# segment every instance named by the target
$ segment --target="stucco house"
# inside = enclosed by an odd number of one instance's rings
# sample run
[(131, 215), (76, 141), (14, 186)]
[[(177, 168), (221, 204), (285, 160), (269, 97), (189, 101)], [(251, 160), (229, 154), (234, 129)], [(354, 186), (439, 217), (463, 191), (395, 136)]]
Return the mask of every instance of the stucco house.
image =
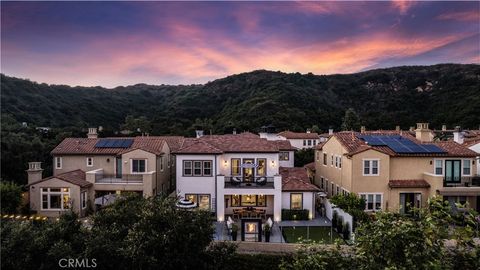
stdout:
[(315, 167), (315, 183), (331, 196), (336, 194), (353, 192), (358, 194), (366, 200), (366, 211), (389, 210), (404, 213), (409, 211), (410, 206), (420, 206), (425, 205), (427, 199), (434, 195), (440, 195), (453, 204), (457, 202), (468, 203), (470, 207), (480, 210), (480, 179), (475, 174), (478, 165), (476, 161), (477, 153), (464, 146), (451, 141), (431, 142), (433, 138), (427, 124), (419, 123), (413, 137), (410, 132), (398, 131), (382, 131), (340, 132), (336, 133), (325, 142), (316, 148)]

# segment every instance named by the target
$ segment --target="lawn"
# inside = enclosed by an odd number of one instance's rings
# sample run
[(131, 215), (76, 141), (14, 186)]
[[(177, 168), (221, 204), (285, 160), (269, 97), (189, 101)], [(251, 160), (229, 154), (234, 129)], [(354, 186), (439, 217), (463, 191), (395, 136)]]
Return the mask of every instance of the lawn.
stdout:
[[(291, 243), (295, 243), (299, 242), (300, 237), (305, 240), (308, 239), (313, 240), (317, 242), (322, 242), (327, 244), (331, 244), (331, 238), (330, 234), (331, 230), (331, 227), (286, 227), (282, 227), (283, 235), (286, 242)], [(342, 240), (342, 237), (333, 230), (333, 242), (338, 239)], [(308, 238), (307, 235), (307, 228), (308, 228)]]

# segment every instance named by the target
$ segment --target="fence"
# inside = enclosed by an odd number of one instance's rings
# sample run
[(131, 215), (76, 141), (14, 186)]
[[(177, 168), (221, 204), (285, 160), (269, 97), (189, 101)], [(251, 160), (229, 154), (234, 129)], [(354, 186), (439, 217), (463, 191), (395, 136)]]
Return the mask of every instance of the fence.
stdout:
[(344, 222), (348, 222), (349, 231), (351, 232), (350, 236), (350, 238), (353, 232), (353, 217), (349, 214), (344, 211), (340, 208), (337, 207), (331, 203), (330, 202), (329, 200), (325, 198), (324, 203), (326, 211), (326, 215), (331, 221), (333, 216), (333, 211), (336, 211), (337, 213), (337, 217), (342, 217)]

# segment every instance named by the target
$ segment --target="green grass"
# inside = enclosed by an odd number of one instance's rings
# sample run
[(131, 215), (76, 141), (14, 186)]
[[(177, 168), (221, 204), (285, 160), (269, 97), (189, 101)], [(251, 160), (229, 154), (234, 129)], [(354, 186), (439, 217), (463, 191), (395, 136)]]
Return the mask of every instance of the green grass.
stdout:
[[(328, 244), (332, 243), (330, 233), (332, 228), (328, 227), (309, 227), (308, 232), (308, 238), (307, 235), (307, 227), (283, 227), (283, 235), (286, 242), (291, 243), (296, 243), (300, 242), (300, 238), (304, 240), (308, 239), (313, 240), (317, 242), (322, 242)], [(333, 243), (337, 239), (342, 240), (342, 237), (333, 230)]]

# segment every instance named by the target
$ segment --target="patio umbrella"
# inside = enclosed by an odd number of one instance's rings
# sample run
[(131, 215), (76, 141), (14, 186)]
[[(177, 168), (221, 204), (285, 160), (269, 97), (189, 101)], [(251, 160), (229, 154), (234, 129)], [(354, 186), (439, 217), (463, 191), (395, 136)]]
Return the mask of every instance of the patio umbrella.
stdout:
[(106, 206), (114, 203), (117, 197), (117, 195), (115, 194), (108, 194), (103, 196), (102, 196), (95, 199), (95, 205)]
[(191, 201), (186, 199), (181, 199), (176, 203), (176, 207), (178, 208), (185, 209), (192, 209), (197, 207), (198, 206), (197, 203)]
[(319, 192), (318, 191), (317, 196), (322, 197), (327, 197), (327, 194), (324, 192)]

